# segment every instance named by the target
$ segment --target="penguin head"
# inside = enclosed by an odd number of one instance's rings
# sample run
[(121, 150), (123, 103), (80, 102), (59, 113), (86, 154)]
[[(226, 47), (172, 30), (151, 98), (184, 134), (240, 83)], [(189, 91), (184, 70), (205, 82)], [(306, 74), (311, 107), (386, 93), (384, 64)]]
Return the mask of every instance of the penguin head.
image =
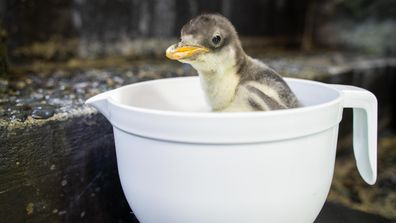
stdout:
[(190, 64), (199, 71), (212, 72), (220, 68), (225, 65), (230, 65), (235, 64), (236, 54), (242, 51), (241, 45), (235, 29), (228, 19), (218, 14), (205, 14), (194, 18), (184, 25), (181, 31), (181, 42), (171, 45), (166, 51), (166, 56), (170, 59)]

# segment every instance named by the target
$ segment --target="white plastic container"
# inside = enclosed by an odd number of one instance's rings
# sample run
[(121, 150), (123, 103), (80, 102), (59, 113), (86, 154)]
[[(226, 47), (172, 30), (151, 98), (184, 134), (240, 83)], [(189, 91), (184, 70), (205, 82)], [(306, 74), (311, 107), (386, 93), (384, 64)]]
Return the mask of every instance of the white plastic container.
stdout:
[(221, 113), (211, 112), (205, 101), (198, 77), (182, 77), (144, 82), (130, 85), (98, 95), (85, 102), (95, 107), (113, 124), (119, 173), (124, 193), (134, 213), (141, 223), (306, 223), (314, 221), (325, 202), (331, 183), (334, 169), (338, 128), (343, 108), (353, 107), (354, 111), (354, 151), (359, 172), (367, 183), (372, 184), (376, 181), (377, 105), (376, 97), (366, 90), (352, 86), (330, 85), (312, 81), (292, 79), (285, 79), (305, 106), (300, 108), (265, 112)]

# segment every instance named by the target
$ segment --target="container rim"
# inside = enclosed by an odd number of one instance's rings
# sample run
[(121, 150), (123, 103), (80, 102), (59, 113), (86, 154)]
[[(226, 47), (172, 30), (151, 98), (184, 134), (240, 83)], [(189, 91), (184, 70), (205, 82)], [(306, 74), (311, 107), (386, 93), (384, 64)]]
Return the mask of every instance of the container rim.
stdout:
[[(324, 88), (328, 89), (336, 93), (338, 95), (334, 99), (323, 103), (295, 108), (265, 111), (245, 112), (200, 112), (178, 111), (162, 110), (146, 108), (139, 107), (130, 105), (126, 105), (116, 100), (111, 95), (108, 99), (108, 102), (114, 106), (133, 112), (144, 113), (152, 115), (168, 116), (173, 117), (177, 116), (181, 117), (212, 118), (243, 118), (250, 117), (254, 118), (271, 116), (276, 115), (285, 115), (298, 112), (297, 113), (310, 111), (330, 106), (337, 103), (342, 100), (341, 93), (337, 90), (333, 88), (328, 84), (316, 81), (303, 79), (293, 78), (284, 78), (287, 83), (292, 82), (308, 83), (312, 84), (319, 85)], [(166, 78), (135, 83), (130, 84), (114, 90), (117, 91), (134, 86), (152, 84), (156, 82), (173, 81), (177, 81), (183, 79), (198, 79), (198, 76), (193, 76), (191, 77), (180, 77)]]
[[(343, 93), (327, 84), (314, 81), (286, 78), (287, 82), (297, 82), (305, 84), (315, 84), (320, 90), (325, 88), (334, 93), (322, 103), (315, 104), (308, 106), (290, 109), (258, 112), (197, 112), (179, 111), (159, 110), (127, 105), (117, 101), (116, 97), (111, 95), (106, 99), (109, 113), (108, 118), (112, 125), (116, 128), (135, 135), (147, 138), (166, 141), (203, 144), (223, 144), (258, 143), (290, 139), (307, 136), (325, 131), (338, 125), (342, 118), (343, 100)], [(198, 77), (180, 77), (136, 83), (136, 85), (152, 84), (158, 82), (185, 80), (198, 81)], [(132, 86), (128, 85), (118, 89), (118, 90)]]

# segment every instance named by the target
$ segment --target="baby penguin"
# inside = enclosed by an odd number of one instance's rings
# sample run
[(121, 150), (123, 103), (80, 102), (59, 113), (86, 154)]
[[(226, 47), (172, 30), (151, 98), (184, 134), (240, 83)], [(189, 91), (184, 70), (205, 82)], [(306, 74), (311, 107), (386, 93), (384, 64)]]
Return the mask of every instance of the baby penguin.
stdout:
[(242, 47), (239, 39), (234, 27), (225, 17), (215, 14), (205, 14), (194, 18), (182, 27), (181, 34), (181, 41), (169, 47), (166, 51), (166, 56), (170, 59), (190, 64), (198, 71), (202, 86), (209, 104), (214, 111), (232, 111), (236, 112), (251, 111), (263, 111), (298, 107), (299, 103), (297, 98), (280, 75), (263, 63), (246, 55)]

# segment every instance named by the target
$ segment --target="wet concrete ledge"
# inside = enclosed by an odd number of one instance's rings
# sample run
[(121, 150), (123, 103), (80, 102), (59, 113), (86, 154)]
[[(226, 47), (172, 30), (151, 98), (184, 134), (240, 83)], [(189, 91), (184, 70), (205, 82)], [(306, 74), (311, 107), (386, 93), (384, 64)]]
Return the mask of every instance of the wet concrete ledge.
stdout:
[[(92, 108), (82, 105), (86, 99), (98, 93), (131, 83), (152, 79), (196, 75), (189, 65), (160, 61), (141, 61), (117, 68), (87, 69), (64, 69), (47, 72), (38, 72), (28, 73), (11, 81), (0, 80), (0, 205), (0, 218), (7, 222), (136, 222), (124, 198), (118, 178), (112, 130), (108, 122)], [(389, 140), (379, 145), (387, 148), (385, 153), (380, 149), (380, 171), (378, 184), (373, 187), (365, 186), (359, 178), (355, 169), (350, 141), (350, 114), (346, 113), (342, 124), (336, 173), (329, 199), (347, 206), (396, 219), (396, 207), (391, 205), (396, 203), (396, 177), (394, 169), (395, 151), (390, 149), (396, 142), (393, 138), (394, 121), (391, 116), (395, 113), (395, 97), (390, 93), (395, 85), (396, 58), (382, 58), (335, 52), (303, 54), (288, 52), (280, 53), (262, 54), (255, 55), (286, 76), (318, 80), (331, 83), (353, 84), (373, 91), (379, 99), (380, 111), (380, 135)], [(325, 219), (348, 219), (331, 214), (333, 209), (325, 208), (324, 217), (319, 218), (318, 222), (343, 222), (341, 221), (329, 221)], [(341, 208), (347, 214), (364, 214)], [(383, 222), (390, 222), (384, 218)]]

